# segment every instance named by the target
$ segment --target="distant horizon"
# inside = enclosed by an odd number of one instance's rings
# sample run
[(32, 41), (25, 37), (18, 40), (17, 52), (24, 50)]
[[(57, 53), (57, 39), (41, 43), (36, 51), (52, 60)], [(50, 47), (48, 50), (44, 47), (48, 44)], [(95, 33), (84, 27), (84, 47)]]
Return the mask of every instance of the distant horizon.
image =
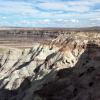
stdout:
[(27, 26), (29, 27), (25, 26), (0, 26), (0, 28), (100, 28), (100, 26), (91, 26), (85, 27), (87, 26), (79, 27), (33, 27)]
[(87, 27), (100, 26), (100, 0), (0, 0), (0, 26), (24, 27), (60, 27), (76, 28), (81, 27)]

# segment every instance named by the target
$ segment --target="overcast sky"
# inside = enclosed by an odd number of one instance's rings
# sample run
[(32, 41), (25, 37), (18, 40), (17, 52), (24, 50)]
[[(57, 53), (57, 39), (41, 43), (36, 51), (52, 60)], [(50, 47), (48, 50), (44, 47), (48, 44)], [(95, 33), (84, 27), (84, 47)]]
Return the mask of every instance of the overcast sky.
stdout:
[(0, 0), (0, 26), (8, 26), (25, 27), (81, 27), (96, 26), (100, 26), (100, 0)]

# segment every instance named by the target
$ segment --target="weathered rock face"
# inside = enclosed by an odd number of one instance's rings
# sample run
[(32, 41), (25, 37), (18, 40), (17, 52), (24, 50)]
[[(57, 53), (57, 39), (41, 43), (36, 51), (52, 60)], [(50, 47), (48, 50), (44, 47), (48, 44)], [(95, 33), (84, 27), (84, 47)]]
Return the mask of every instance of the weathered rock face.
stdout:
[(99, 76), (100, 70), (99, 72), (100, 66), (100, 49), (99, 42), (100, 44), (99, 36), (96, 35), (91, 38), (88, 35), (84, 34), (85, 35), (77, 34), (71, 34), (69, 35), (61, 35), (50, 43), (48, 44), (40, 44), (38, 43), (33, 45), (33, 47), (29, 49), (23, 49), (25, 50), (10, 48), (11, 49), (6, 52), (7, 53), (1, 54), (0, 63), (0, 100), (81, 100), (79, 99), (86, 100), (98, 100), (100, 99), (99, 82)]
[[(35, 94), (39, 95), (42, 100), (99, 100), (100, 98), (100, 80), (99, 82), (100, 76), (100, 47), (98, 47), (98, 45), (93, 44), (88, 44), (86, 49), (82, 54), (79, 59), (79, 60), (76, 64), (76, 65), (71, 68), (67, 68), (59, 70), (56, 75), (55, 80), (54, 80), (43, 85), (43, 87), (39, 90), (35, 91)], [(46, 91), (48, 92), (45, 92)]]

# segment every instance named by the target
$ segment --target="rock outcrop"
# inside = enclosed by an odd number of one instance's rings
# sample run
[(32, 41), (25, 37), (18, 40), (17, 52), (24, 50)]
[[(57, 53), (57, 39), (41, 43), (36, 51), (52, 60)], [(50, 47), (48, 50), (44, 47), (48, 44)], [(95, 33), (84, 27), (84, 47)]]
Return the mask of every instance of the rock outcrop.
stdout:
[(47, 43), (35, 43), (32, 48), (26, 49), (19, 49), (11, 48), (7, 51), (0, 55), (0, 100), (81, 100), (79, 99), (86, 100), (99, 100), (100, 98), (99, 82), (100, 74), (100, 70), (99, 72), (100, 66), (100, 38), (99, 34), (90, 35), (84, 34), (64, 34), (59, 36), (51, 42), (46, 44)]

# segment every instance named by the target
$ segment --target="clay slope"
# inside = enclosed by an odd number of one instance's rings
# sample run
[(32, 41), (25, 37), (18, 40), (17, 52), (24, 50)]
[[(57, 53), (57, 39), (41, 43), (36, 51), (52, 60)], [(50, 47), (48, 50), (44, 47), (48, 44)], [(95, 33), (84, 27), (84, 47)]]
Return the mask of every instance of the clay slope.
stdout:
[(92, 37), (87, 36), (89, 35), (83, 34), (85, 35), (79, 34), (69, 34), (65, 35), (61, 35), (50, 43), (48, 44), (40, 44), (38, 43), (33, 45), (33, 47), (29, 49), (19, 50), (21, 49), (16, 49), (12, 48), (5, 53), (1, 54), (0, 63), (0, 100), (81, 100), (79, 99), (88, 100), (99, 100), (99, 80), (100, 54), (99, 37), (94, 37), (98, 35), (96, 35)]

